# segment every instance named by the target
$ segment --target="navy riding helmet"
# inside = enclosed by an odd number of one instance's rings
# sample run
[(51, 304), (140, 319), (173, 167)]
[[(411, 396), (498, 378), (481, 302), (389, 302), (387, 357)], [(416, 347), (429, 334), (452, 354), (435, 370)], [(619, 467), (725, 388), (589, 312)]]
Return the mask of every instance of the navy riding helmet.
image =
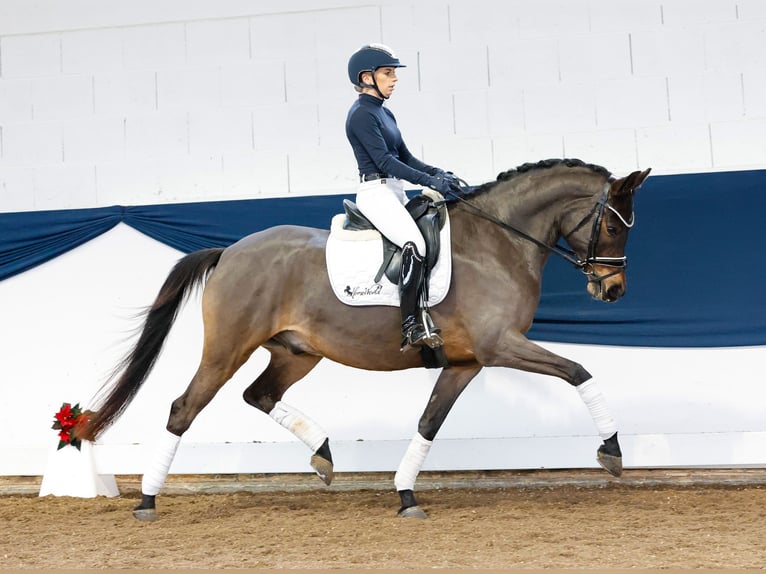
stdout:
[(374, 43), (363, 46), (350, 57), (348, 64), (348, 73), (351, 83), (361, 88), (376, 86), (363, 84), (361, 81), (361, 74), (364, 72), (373, 72), (380, 67), (392, 67), (397, 68), (406, 66), (401, 63), (391, 48), (382, 44)]

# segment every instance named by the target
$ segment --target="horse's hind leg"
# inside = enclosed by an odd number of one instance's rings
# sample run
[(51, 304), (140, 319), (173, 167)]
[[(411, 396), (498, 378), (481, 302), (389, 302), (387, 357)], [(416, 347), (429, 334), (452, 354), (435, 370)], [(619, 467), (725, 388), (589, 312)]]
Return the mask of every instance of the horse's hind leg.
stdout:
[(405, 518), (427, 518), (426, 513), (418, 507), (414, 494), (414, 484), (437, 433), (455, 402), (464, 389), (483, 367), (477, 365), (468, 367), (451, 367), (443, 370), (436, 382), (428, 403), (419, 421), (418, 431), (413, 438), (396, 472), (394, 482), (401, 501), (399, 516)]
[(303, 352), (295, 352), (283, 346), (267, 345), (271, 355), (271, 360), (265, 371), (244, 391), (243, 398), (247, 403), (266, 413), (282, 426), (290, 431), (312, 450), (310, 464), (320, 478), (328, 485), (332, 482), (334, 474), (333, 463), (327, 433), (314, 421), (298, 410), (281, 400), (287, 389), (313, 369), (322, 357)]
[(203, 350), (203, 359), (185, 392), (172, 403), (166, 431), (159, 439), (155, 445), (154, 455), (147, 470), (142, 477), (142, 501), (132, 512), (136, 518), (143, 521), (156, 521), (155, 499), (166, 479), (182, 435), (190, 426), (199, 413), (245, 361), (247, 356), (233, 361), (232, 356), (220, 361), (213, 361)]

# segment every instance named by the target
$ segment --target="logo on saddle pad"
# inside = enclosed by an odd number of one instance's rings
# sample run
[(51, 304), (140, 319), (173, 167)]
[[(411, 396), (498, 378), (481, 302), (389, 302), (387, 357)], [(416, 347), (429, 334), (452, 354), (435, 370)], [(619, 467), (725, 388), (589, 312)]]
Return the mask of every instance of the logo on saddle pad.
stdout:
[(380, 295), (383, 288), (381, 284), (378, 283), (371, 286), (367, 286), (363, 287), (355, 286), (353, 288), (349, 285), (346, 286), (343, 292), (344, 294), (352, 299), (357, 297), (374, 296)]
[[(400, 258), (393, 245), (367, 223), (354, 205), (347, 201), (346, 212), (333, 217), (326, 249), (326, 260), (329, 279), (336, 297), (343, 303), (354, 306), (369, 306), (376, 305), (399, 306), (398, 273)], [(431, 238), (426, 242), (438, 245), (438, 258), (433, 261), (429, 281), (429, 306), (434, 306), (443, 300), (449, 289), (451, 277), (451, 247), (449, 221), (446, 208), (443, 208), (438, 228), (434, 232), (439, 238)]]

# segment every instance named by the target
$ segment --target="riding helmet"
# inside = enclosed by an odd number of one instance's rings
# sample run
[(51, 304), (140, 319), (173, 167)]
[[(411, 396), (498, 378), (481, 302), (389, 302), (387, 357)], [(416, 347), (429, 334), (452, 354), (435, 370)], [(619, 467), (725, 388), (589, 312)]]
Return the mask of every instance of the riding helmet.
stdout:
[(394, 53), (392, 49), (385, 45), (377, 43), (363, 45), (361, 48), (350, 57), (348, 64), (348, 73), (351, 83), (360, 87), (369, 87), (361, 83), (360, 77), (363, 72), (373, 72), (377, 69), (383, 67), (405, 67)]

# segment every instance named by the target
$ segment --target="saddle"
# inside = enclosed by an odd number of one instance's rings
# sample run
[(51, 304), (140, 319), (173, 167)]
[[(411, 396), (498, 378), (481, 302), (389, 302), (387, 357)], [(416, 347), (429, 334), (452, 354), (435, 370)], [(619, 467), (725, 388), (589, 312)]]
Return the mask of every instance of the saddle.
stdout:
[[(426, 247), (425, 259), (426, 263), (426, 286), (428, 275), (438, 260), (441, 247), (440, 232), (446, 222), (446, 203), (443, 198), (437, 199), (421, 194), (412, 198), (405, 206), (418, 227), (425, 241)], [(374, 279), (377, 284), (385, 275), (391, 283), (398, 284), (400, 275), (401, 263), (401, 248), (382, 235), (383, 255), (383, 261)], [(375, 226), (365, 217), (353, 201), (344, 198), (343, 203), (346, 218), (343, 224), (343, 229), (352, 231), (375, 230)]]

